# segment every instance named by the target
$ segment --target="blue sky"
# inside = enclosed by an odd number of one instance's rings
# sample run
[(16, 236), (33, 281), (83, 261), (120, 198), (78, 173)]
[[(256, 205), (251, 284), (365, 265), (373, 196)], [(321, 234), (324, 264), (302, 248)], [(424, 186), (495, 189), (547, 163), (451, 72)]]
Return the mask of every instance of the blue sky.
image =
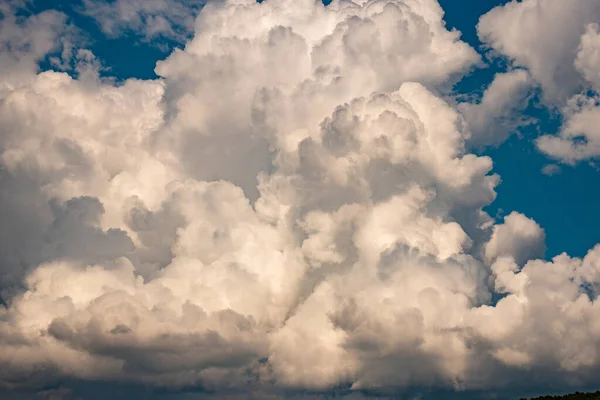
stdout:
[[(508, 400), (526, 396), (597, 389), (600, 366), (599, 294), (600, 288), (600, 164), (600, 143), (594, 118), (600, 118), (599, 8), (595, 0), (575, 0), (580, 5), (565, 9), (560, 0), (437, 0), (445, 12), (441, 22), (432, 0), (360, 0), (366, 6), (325, 12), (308, 0), (212, 1), (203, 12), (206, 29), (194, 37), (193, 16), (201, 5), (187, 0), (34, 0), (1, 4), (0, 45), (0, 135), (0, 207), (6, 222), (0, 233), (0, 341), (0, 397), (66, 400), (112, 398), (195, 399), (264, 397), (433, 400), (476, 399)], [(481, 96), (506, 76), (524, 80), (524, 91), (498, 85), (490, 106)], [(476, 54), (444, 31), (456, 30)], [(566, 132), (574, 120), (581, 132)], [(551, 31), (548, 21), (565, 18)], [(498, 144), (483, 143), (488, 132)], [(555, 147), (541, 147), (542, 136)], [(478, 29), (480, 17), (492, 16)], [(46, 19), (27, 25), (40, 14)], [(548, 50), (552, 40), (560, 49)]]

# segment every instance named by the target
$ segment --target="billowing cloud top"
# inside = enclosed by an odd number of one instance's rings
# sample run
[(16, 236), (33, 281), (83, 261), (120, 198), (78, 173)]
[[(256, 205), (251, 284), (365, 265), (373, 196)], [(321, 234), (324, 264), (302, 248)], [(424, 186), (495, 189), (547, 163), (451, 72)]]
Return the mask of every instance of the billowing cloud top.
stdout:
[[(600, 11), (597, 1), (582, 1), (576, 26), (563, 35), (579, 45), (576, 53), (537, 45), (538, 28), (555, 16), (570, 18), (559, 0), (512, 2), (485, 15), (478, 26), (481, 38), (522, 67), (498, 76), (479, 102), (456, 104), (447, 97), (449, 87), (481, 60), (477, 53), (444, 25), (442, 9), (435, 0), (334, 1), (328, 7), (312, 0), (230, 0), (206, 4), (195, 21), (193, 38), (155, 67), (160, 79), (117, 82), (101, 77), (93, 53), (73, 48), (74, 29), (60, 12), (49, 11), (23, 18), (14, 7), (3, 6), (0, 90), (1, 295), (6, 306), (0, 309), (0, 387), (9, 390), (40, 388), (68, 380), (132, 383), (171, 389), (199, 387), (216, 392), (269, 394), (293, 389), (315, 394), (331, 391), (386, 393), (424, 387), (459, 390), (499, 389), (544, 384), (549, 378), (558, 384), (591, 383), (600, 373), (600, 310), (594, 296), (600, 279), (600, 246), (581, 259), (563, 255), (544, 261), (545, 232), (536, 222), (515, 211), (498, 224), (482, 210), (494, 200), (499, 177), (492, 172), (492, 159), (469, 153), (470, 146), (499, 143), (523, 120), (512, 116), (533, 85), (541, 85), (549, 102), (565, 101), (567, 119), (559, 136), (541, 136), (539, 149), (569, 163), (598, 155), (598, 98), (581, 88), (600, 88), (598, 25), (589, 23)], [(185, 12), (151, 1), (141, 9), (180, 19)], [(38, 71), (38, 62), (48, 57), (75, 72)], [(120, 0), (109, 6), (91, 0), (88, 8), (136, 6)], [(528, 35), (533, 50), (514, 43), (518, 35)], [(589, 138), (585, 145), (570, 142), (578, 134)], [(508, 32), (504, 29), (508, 18), (516, 25)], [(566, 58), (571, 63), (557, 79)]]

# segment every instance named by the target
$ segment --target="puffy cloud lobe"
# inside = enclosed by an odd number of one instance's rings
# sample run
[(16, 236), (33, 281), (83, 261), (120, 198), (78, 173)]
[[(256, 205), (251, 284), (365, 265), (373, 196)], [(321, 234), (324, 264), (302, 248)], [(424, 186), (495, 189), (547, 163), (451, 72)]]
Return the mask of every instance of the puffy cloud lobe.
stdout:
[(63, 205), (59, 205), (54, 201), (50, 202), (54, 219), (43, 240), (47, 245), (42, 254), (42, 259), (54, 259), (63, 258), (76, 259), (91, 264), (107, 260), (115, 259), (133, 252), (134, 248), (133, 243), (125, 231), (118, 229), (110, 229), (104, 233), (98, 226), (100, 217), (104, 212), (103, 206), (96, 198), (86, 197), (69, 199)]
[[(56, 233), (46, 234), (54, 220), (53, 211), (50, 202), (54, 197), (56, 204), (81, 196), (97, 197), (100, 201), (99, 208), (104, 210), (95, 222), (101, 230), (126, 228), (122, 218), (123, 201), (133, 195), (143, 196), (150, 205), (160, 204), (161, 197), (154, 185), (160, 182), (163, 186), (174, 176), (171, 168), (150, 155), (150, 134), (162, 121), (163, 113), (160, 106), (162, 87), (161, 83), (130, 81), (120, 87), (103, 85), (94, 80), (74, 80), (64, 73), (45, 72), (33, 77), (29, 85), (16, 88), (4, 96), (0, 110), (3, 123), (0, 141), (3, 180), (2, 184), (3, 220), (8, 222), (1, 227), (4, 249), (1, 256), (4, 289), (21, 281), (23, 271), (46, 259), (39, 250), (60, 246), (54, 240), (60, 240)], [(81, 237), (71, 224), (63, 234), (69, 238), (62, 246), (80, 253), (79, 245), (73, 246), (70, 241)], [(100, 252), (105, 250), (91, 250), (100, 243), (91, 242), (87, 251)]]
[(558, 165), (554, 164), (546, 164), (541, 170), (541, 171), (544, 175), (551, 176), (558, 174), (561, 172), (561, 168)]
[[(182, 303), (158, 280), (144, 286), (143, 279), (134, 277), (132, 264), (124, 259), (111, 268), (96, 266), (82, 268), (75, 265), (57, 263), (41, 266), (27, 280), (31, 289), (23, 300), (19, 301), (13, 314), (18, 322), (2, 331), (18, 330), (20, 338), (6, 345), (2, 355), (4, 364), (47, 365), (63, 374), (79, 378), (128, 379), (144, 380), (152, 376), (156, 384), (192, 384), (202, 380), (202, 371), (214, 368), (231, 368), (245, 364), (261, 355), (261, 344), (264, 340), (264, 332), (259, 335), (254, 321), (229, 310), (209, 314), (189, 301)], [(4, 379), (14, 380), (19, 377), (19, 367), (6, 370)]]
[(486, 90), (478, 103), (460, 103), (459, 108), (467, 120), (472, 136), (469, 141), (470, 145), (475, 146), (496, 145), (503, 142), (521, 126), (527, 124), (528, 120), (519, 114), (527, 105), (533, 86), (528, 72), (521, 69), (509, 72), (497, 74), (492, 82)]
[(598, 123), (600, 116), (600, 98), (596, 95), (589, 96), (585, 95), (578, 95), (570, 99), (570, 100), (563, 110), (565, 121), (558, 135), (545, 135), (538, 138), (536, 143), (539, 149), (549, 156), (568, 164), (575, 164), (580, 161), (597, 158), (600, 154), (600, 131), (598, 127)]
[(565, 122), (558, 136), (545, 135), (539, 138), (537, 143), (540, 150), (552, 157), (567, 163), (573, 164), (579, 161), (594, 158), (600, 156), (600, 132), (598, 128), (598, 122), (600, 118), (600, 108), (598, 96), (600, 89), (600, 37), (597, 24), (589, 24), (585, 33), (582, 35), (575, 65), (596, 92), (589, 94), (580, 94), (572, 97), (564, 108)]
[(536, 222), (517, 212), (513, 212), (504, 218), (504, 223), (495, 226), (490, 240), (485, 247), (485, 257), (488, 262), (492, 263), (500, 257), (512, 257), (518, 265), (524, 265), (527, 260), (543, 257), (545, 250), (545, 234), (543, 230)]
[[(164, 138), (179, 149), (189, 174), (198, 179), (227, 179), (242, 187), (251, 198), (257, 197), (255, 177), (259, 171), (270, 171), (273, 157), (269, 143), (276, 142), (278, 147), (295, 146), (298, 141), (315, 134), (320, 122), (337, 106), (378, 90), (395, 91), (404, 81), (415, 80), (432, 85), (441, 83), (470, 66), (477, 56), (467, 45), (457, 40), (457, 34), (446, 31), (441, 25), (442, 12), (437, 2), (427, 1), (417, 7), (399, 2), (371, 2), (361, 6), (353, 3), (334, 3), (326, 7), (312, 1), (301, 1), (292, 6), (289, 2), (273, 1), (256, 7), (253, 2), (208, 4), (198, 18), (195, 37), (187, 46), (185, 52), (176, 51), (166, 60), (157, 64), (157, 73), (166, 79), (171, 119)], [(355, 59), (362, 50), (355, 49), (362, 30), (371, 29), (376, 46), (368, 45), (372, 54), (363, 54), (362, 60)], [(406, 45), (416, 41), (419, 45), (408, 51)], [(223, 97), (223, 93), (236, 93), (233, 97)], [(246, 21), (261, 21), (250, 26)], [(285, 130), (287, 135), (272, 135)]]
[(599, 39), (597, 22), (600, 18), (600, 7), (597, 2), (589, 0), (579, 0), (572, 4), (556, 1), (525, 0), (521, 2), (513, 1), (495, 9), (481, 17), (478, 27), (480, 38), (499, 53), (506, 56), (516, 64), (527, 68), (533, 79), (541, 85), (544, 99), (550, 104), (562, 108), (564, 123), (557, 135), (542, 135), (536, 142), (539, 149), (548, 156), (570, 165), (600, 156), (597, 123), (599, 117), (597, 92), (600, 88), (600, 73), (598, 59)]
[(475, 335), (483, 339), (487, 346), (492, 346), (491, 355), (506, 365), (521, 368), (525, 371), (538, 368), (547, 370), (549, 375), (555, 377), (560, 370), (570, 373), (582, 380), (588, 379), (597, 373), (598, 331), (597, 320), (593, 316), (597, 311), (597, 283), (599, 267), (597, 246), (582, 259), (571, 258), (564, 254), (556, 257), (550, 262), (531, 260), (520, 270), (510, 258), (499, 258), (492, 267), (495, 275), (497, 291), (509, 293), (494, 307), (483, 307), (472, 310), (472, 322)]
[(600, 62), (600, 34), (598, 24), (593, 23), (588, 25), (585, 33), (582, 35), (579, 46), (579, 50), (575, 62), (575, 66), (583, 75), (586, 80), (593, 84), (596, 88), (600, 88), (600, 71), (597, 69)]
[[(90, 367), (70, 374), (80, 378), (134, 379), (138, 380), (155, 379), (157, 384), (186, 385), (201, 383), (213, 369), (232, 370), (245, 367), (268, 354), (265, 349), (267, 329), (273, 329), (290, 307), (298, 274), (294, 274), (294, 263), (301, 268), (294, 251), (277, 250), (281, 242), (273, 228), (257, 220), (241, 190), (227, 183), (191, 183), (187, 188), (174, 187), (173, 200), (185, 218), (190, 218), (184, 232), (180, 232), (174, 258), (154, 279), (146, 283), (128, 259), (120, 258), (113, 262), (85, 267), (86, 263), (69, 261), (55, 262), (40, 266), (27, 279), (28, 292), (14, 301), (13, 311), (4, 327), (9, 331), (17, 330), (23, 342), (51, 362), (63, 365), (62, 352), (68, 350)], [(6, 357), (11, 358), (21, 350), (18, 346), (7, 346)], [(55, 347), (54, 354), (43, 354), (46, 347)], [(215, 214), (214, 207), (222, 207), (222, 213)], [(275, 243), (266, 241), (269, 234)], [(216, 225), (210, 228), (210, 217)]]
[[(156, 386), (269, 391), (274, 388), (375, 390), (382, 392), (416, 386), (468, 389), (508, 384), (518, 374), (538, 368), (544, 376), (588, 379), (596, 365), (595, 288), (599, 280), (597, 248), (582, 260), (561, 256), (549, 263), (534, 259), (542, 254), (544, 233), (535, 222), (516, 212), (495, 227), (482, 208), (494, 200), (498, 176), (491, 174), (492, 159), (468, 153), (469, 128), (463, 115), (436, 95), (477, 60), (477, 54), (443, 26), (441, 9), (436, 2), (399, 0), (321, 3), (285, 0), (257, 3), (249, 0), (208, 4), (197, 19), (195, 38), (157, 65), (160, 81), (129, 80), (118, 86), (87, 73), (76, 79), (57, 72), (29, 73), (27, 81), (2, 93), (0, 151), (3, 177), (0, 201), (9, 205), (10, 225), (1, 225), (2, 243), (9, 250), (0, 263), (13, 277), (6, 307), (0, 310), (1, 385), (12, 388), (66, 378), (140, 382)], [(509, 93), (500, 77), (480, 106)], [(506, 83), (514, 92), (528, 81), (523, 72), (514, 72)], [(560, 339), (577, 332), (567, 350), (550, 355)], [(507, 295), (494, 305), (493, 292)], [(492, 372), (502, 370), (504, 379), (494, 379)], [(13, 288), (24, 277), (23, 290)]]
[(60, 66), (70, 60), (76, 34), (73, 27), (66, 24), (67, 18), (65, 14), (52, 10), (28, 17), (24, 22), (17, 14), (19, 2), (14, 2), (6, 2), (0, 6), (0, 14), (3, 18), (0, 22), (0, 67), (4, 71), (0, 79), (0, 90), (3, 94), (29, 81), (38, 70), (38, 62), (45, 58), (48, 54), (60, 52), (60, 56), (52, 56), (49, 61)]
[(551, 101), (560, 101), (578, 92), (583, 82), (573, 63), (577, 54), (574, 50), (579, 46), (581, 35), (585, 33), (587, 24), (598, 21), (600, 17), (600, 7), (595, 0), (578, 0), (568, 4), (559, 0), (530, 0), (518, 1), (514, 0), (502, 6), (497, 7), (481, 17), (477, 28), (480, 38), (495, 50), (513, 60), (516, 64), (527, 68), (534, 79), (542, 85), (546, 98)]

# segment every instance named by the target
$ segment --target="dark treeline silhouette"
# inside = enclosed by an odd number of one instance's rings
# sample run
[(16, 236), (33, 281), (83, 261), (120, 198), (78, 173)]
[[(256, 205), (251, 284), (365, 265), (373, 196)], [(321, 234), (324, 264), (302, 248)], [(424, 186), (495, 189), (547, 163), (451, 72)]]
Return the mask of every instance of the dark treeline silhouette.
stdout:
[[(600, 400), (600, 389), (599, 391), (586, 393), (578, 392), (571, 394), (560, 396), (545, 396), (533, 398), (529, 400)], [(523, 398), (519, 400), (528, 400), (524, 398)]]

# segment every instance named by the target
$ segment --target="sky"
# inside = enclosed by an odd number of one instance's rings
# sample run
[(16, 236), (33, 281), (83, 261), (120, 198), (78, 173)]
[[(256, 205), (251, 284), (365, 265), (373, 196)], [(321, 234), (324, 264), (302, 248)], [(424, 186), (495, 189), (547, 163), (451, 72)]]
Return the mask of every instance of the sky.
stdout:
[(310, 0), (145, 0), (11, 0), (0, 5), (0, 256), (0, 397), (10, 399), (328, 399), (500, 399), (598, 389), (600, 366), (600, 305), (596, 300), (600, 279), (600, 185), (600, 4), (595, 0), (365, 0), (321, 2)]

